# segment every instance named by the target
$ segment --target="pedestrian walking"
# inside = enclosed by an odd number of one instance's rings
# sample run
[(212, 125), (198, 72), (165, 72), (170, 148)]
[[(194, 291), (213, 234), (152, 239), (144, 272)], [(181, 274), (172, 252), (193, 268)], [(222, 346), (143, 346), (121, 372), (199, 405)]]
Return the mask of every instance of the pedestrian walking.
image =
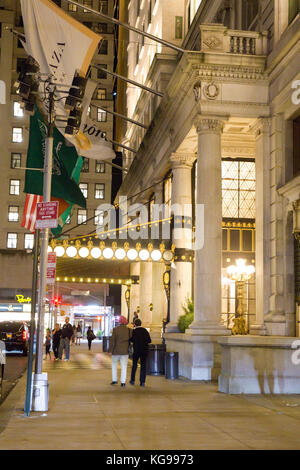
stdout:
[(73, 326), (73, 332), (72, 338), (71, 340), (73, 345), (75, 342), (75, 341), (77, 330), (75, 323)]
[(129, 341), (131, 337), (131, 330), (127, 326), (127, 320), (124, 316), (120, 316), (120, 325), (114, 328), (113, 330), (109, 347), (109, 352), (112, 353), (112, 380), (111, 385), (114, 385), (118, 383), (117, 368), (118, 363), (120, 360), (121, 368), (121, 387), (125, 387), (126, 383), (127, 370), (129, 347)]
[(90, 351), (91, 349), (91, 345), (93, 340), (97, 338), (96, 337), (91, 327), (92, 326), (89, 326), (87, 332), (88, 348)]
[(78, 323), (76, 330), (76, 346), (77, 344), (80, 345), (80, 341), (82, 333), (81, 325)]
[(145, 386), (146, 376), (146, 369), (148, 350), (148, 344), (152, 342), (148, 330), (142, 327), (142, 323), (140, 319), (136, 319), (132, 336), (130, 341), (133, 343), (133, 353), (132, 360), (133, 358), (130, 384), (133, 385), (135, 384), (135, 376), (137, 368), (138, 360), (140, 360), (140, 385), (141, 387)]
[(62, 332), (59, 324), (57, 322), (54, 329), (52, 332), (52, 345), (53, 351), (55, 358), (55, 360), (58, 360), (59, 354), (59, 349), (61, 336)]
[(66, 317), (65, 322), (65, 323), (62, 328), (62, 330), (59, 349), (59, 359), (61, 360), (62, 358), (63, 350), (65, 350), (65, 361), (68, 361), (70, 356), (70, 344), (73, 334), (73, 328), (71, 324), (69, 322), (69, 317)]
[(51, 344), (51, 334), (50, 330), (47, 330), (45, 342), (45, 358), (43, 359), (47, 359), (48, 354), (51, 361), (51, 354), (50, 350)]

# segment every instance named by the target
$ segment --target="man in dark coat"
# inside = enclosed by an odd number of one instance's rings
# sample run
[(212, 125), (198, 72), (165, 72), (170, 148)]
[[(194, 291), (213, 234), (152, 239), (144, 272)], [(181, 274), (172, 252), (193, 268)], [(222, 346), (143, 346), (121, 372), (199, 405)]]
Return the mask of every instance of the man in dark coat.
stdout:
[(73, 328), (71, 324), (69, 322), (69, 317), (65, 317), (65, 323), (62, 328), (60, 341), (59, 352), (58, 356), (61, 361), (63, 352), (64, 348), (65, 350), (65, 359), (63, 360), (67, 361), (69, 360), (70, 352), (70, 342), (73, 335)]
[(144, 387), (146, 378), (146, 364), (148, 352), (148, 344), (151, 343), (151, 338), (147, 330), (141, 326), (142, 324), (141, 319), (135, 319), (135, 327), (132, 334), (131, 341), (133, 344), (133, 360), (131, 376), (130, 384), (134, 385), (135, 381), (135, 377), (138, 361), (140, 359), (141, 366), (140, 373), (140, 386)]

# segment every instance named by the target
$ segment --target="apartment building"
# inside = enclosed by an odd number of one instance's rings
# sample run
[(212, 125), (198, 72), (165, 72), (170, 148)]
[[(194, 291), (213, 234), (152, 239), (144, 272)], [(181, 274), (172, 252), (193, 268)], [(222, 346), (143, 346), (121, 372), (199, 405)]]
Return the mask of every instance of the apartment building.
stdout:
[[(0, 0), (0, 79), (6, 83), (6, 104), (0, 106), (0, 174), (0, 191), (2, 203), (0, 217), (0, 262), (1, 266), (0, 283), (0, 299), (14, 300), (16, 292), (28, 292), (31, 287), (31, 251), (33, 244), (33, 235), (25, 230), (21, 226), (25, 196), (23, 192), (29, 131), (29, 117), (22, 109), (19, 97), (15, 93), (13, 85), (17, 78), (26, 56), (19, 37), (12, 30), (23, 33), (23, 25), (19, 0)], [(108, 139), (113, 138), (113, 116), (105, 111), (113, 110), (113, 76), (92, 67), (99, 64), (103, 69), (113, 70), (115, 49), (113, 26), (104, 20), (63, 0), (54, 2), (78, 20), (101, 35), (101, 40), (88, 75), (98, 83), (90, 108), (90, 116), (100, 124)], [(111, 203), (111, 166), (107, 163), (101, 163), (101, 154), (98, 159), (84, 159), (80, 181), (80, 187), (87, 200), (87, 210), (75, 206), (64, 230), (69, 232), (64, 236), (69, 238), (94, 232), (100, 215), (97, 209), (100, 203)], [(112, 16), (114, 7), (113, 0), (86, 0), (80, 3)]]

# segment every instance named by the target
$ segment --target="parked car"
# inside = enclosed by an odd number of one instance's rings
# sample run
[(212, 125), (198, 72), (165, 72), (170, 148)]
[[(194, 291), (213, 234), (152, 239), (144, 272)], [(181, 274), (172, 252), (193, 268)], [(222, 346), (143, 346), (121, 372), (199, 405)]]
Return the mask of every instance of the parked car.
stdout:
[(18, 351), (22, 352), (24, 356), (27, 356), (28, 351), (29, 331), (27, 323), (23, 321), (2, 321), (0, 324), (0, 340), (5, 343), (5, 347), (7, 352), (12, 351)]

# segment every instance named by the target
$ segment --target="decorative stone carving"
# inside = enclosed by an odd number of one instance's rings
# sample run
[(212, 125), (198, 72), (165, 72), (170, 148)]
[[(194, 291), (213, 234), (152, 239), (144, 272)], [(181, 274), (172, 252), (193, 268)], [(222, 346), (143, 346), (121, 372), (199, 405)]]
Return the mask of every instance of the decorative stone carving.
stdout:
[(195, 97), (195, 101), (198, 102), (201, 98), (201, 81), (197, 81), (194, 86), (193, 89)]
[(207, 37), (203, 42), (207, 47), (211, 49), (215, 49), (220, 48), (221, 44), (222, 46), (222, 41), (216, 37), (214, 36), (209, 36), (211, 37)]
[(223, 131), (224, 123), (221, 119), (214, 118), (210, 118), (198, 116), (195, 120), (194, 124), (197, 132), (198, 134), (202, 132), (208, 132), (206, 131), (220, 133)]
[(188, 168), (192, 168), (193, 164), (196, 159), (196, 155), (191, 153), (192, 154), (188, 154), (184, 153), (185, 154), (177, 153), (173, 153), (170, 158), (170, 160), (172, 164), (172, 168), (180, 168), (184, 167)]
[(220, 92), (220, 87), (214, 82), (210, 82), (205, 86), (203, 91), (206, 98), (210, 100), (213, 100), (217, 98)]

